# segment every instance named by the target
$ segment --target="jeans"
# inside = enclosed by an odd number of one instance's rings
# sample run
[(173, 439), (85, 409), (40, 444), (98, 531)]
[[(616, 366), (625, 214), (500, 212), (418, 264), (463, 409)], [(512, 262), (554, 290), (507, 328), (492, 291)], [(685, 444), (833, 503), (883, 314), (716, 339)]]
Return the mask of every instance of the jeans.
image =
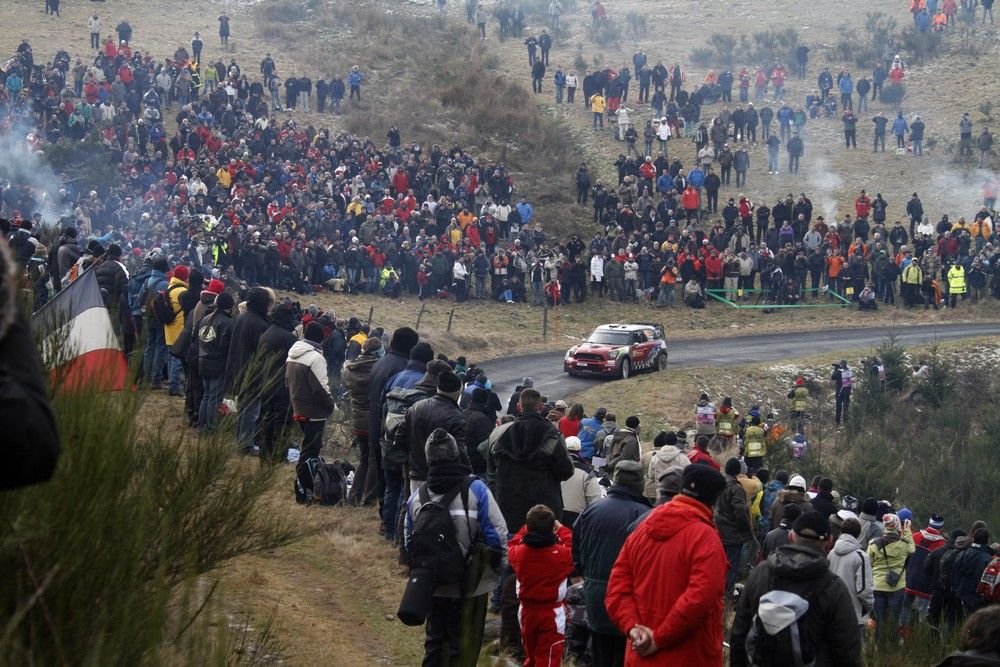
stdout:
[(149, 383), (158, 382), (160, 374), (166, 362), (167, 354), (163, 328), (159, 323), (151, 319), (147, 319), (145, 323), (146, 331), (146, 338), (143, 356), (143, 376), (145, 381)]
[(872, 615), (876, 622), (876, 641), (894, 640), (897, 636), (900, 616), (904, 597), (904, 590), (893, 592), (885, 592), (875, 591)]
[(923, 152), (923, 139), (912, 139), (913, 145), (913, 154), (916, 156), (922, 156)]
[(564, 86), (556, 86), (556, 103), (562, 104), (563, 100), (563, 96)]
[(846, 423), (848, 419), (848, 415), (850, 403), (851, 389), (842, 389), (837, 393), (835, 406), (836, 410), (835, 421), (838, 426), (842, 420)]
[(726, 575), (725, 589), (726, 595), (730, 595), (732, 591), (738, 575), (742, 566), (745, 543), (739, 543), (737, 544), (723, 544), (728, 563), (728, 567)]
[(240, 397), (238, 408), (236, 430), (237, 446), (240, 452), (255, 444), (257, 432), (256, 428), (261, 412), (262, 402), (259, 397)]
[(593, 127), (596, 128), (600, 125), (600, 129), (603, 129), (604, 125), (604, 116), (602, 112), (593, 112)]
[(390, 541), (394, 541), (396, 537), (396, 530), (401, 504), (404, 500), (403, 489), (403, 472), (400, 467), (384, 468), (385, 487), (381, 517), (385, 538)]
[(676, 305), (676, 297), (674, 284), (661, 284), (656, 306), (660, 307), (668, 305), (672, 306)]
[(778, 165), (778, 153), (768, 151), (768, 172), (777, 172), (779, 168)]
[(168, 368), (168, 389), (172, 394), (181, 392), (181, 384), (183, 369), (183, 363), (181, 359), (169, 353), (167, 358)]
[(210, 378), (202, 377), (204, 392), (200, 405), (199, 414), (199, 427), (203, 430), (210, 430), (214, 428), (218, 420), (218, 407), (223, 397), (224, 377)]

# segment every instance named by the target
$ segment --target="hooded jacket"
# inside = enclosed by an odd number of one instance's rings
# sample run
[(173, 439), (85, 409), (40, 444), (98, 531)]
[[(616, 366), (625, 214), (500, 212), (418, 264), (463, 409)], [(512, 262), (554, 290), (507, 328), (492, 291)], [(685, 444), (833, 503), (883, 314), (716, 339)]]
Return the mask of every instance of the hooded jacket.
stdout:
[(588, 624), (592, 632), (616, 635), (622, 634), (610, 619), (605, 606), (606, 591), (612, 568), (629, 534), (629, 526), (636, 520), (650, 511), (649, 502), (624, 486), (614, 485), (608, 489), (606, 497), (587, 507), (573, 525), (573, 560), (583, 575)]
[[(906, 585), (906, 561), (915, 550), (912, 534), (909, 530), (901, 529), (899, 533), (890, 532), (871, 541), (868, 546), (867, 552), (872, 564), (876, 591), (883, 592), (892, 592), (902, 590)], [(890, 570), (901, 575), (896, 586), (891, 586), (888, 581), (888, 574)]]
[(270, 325), (261, 336), (259, 342), (263, 364), (261, 388), (262, 397), (266, 398), (277, 395), (288, 393), (284, 378), (285, 370), (285, 363), (289, 350), (298, 340), (293, 331), (296, 324), (293, 311), (278, 309), (275, 314)]
[(830, 570), (842, 580), (847, 587), (848, 591), (853, 594), (852, 601), (859, 625), (865, 623), (873, 606), (874, 598), (874, 587), (872, 565), (866, 553), (857, 539), (851, 535), (842, 532), (835, 544), (833, 550), (826, 556)]
[(199, 342), (198, 349), (199, 375), (204, 378), (224, 378), (226, 370), (226, 363), (231, 340), (231, 333), (234, 319), (225, 311), (216, 310), (204, 317), (196, 326), (196, 332)]
[(711, 508), (692, 498), (681, 495), (653, 510), (625, 542), (611, 572), (604, 603), (610, 619), (623, 635), (638, 624), (651, 628), (658, 651), (649, 657), (638, 656), (627, 643), (625, 664), (629, 666), (722, 665), (724, 583), (727, 563), (722, 545), (712, 520)]
[(186, 282), (176, 277), (172, 277), (168, 283), (167, 294), (170, 307), (175, 314), (174, 320), (169, 324), (163, 325), (165, 342), (168, 347), (172, 346), (176, 341), (180, 333), (184, 329), (185, 317), (180, 301), (182, 295), (187, 292), (188, 286)]
[(232, 340), (229, 350), (226, 372), (226, 389), (240, 396), (247, 394), (259, 396), (261, 389), (260, 377), (263, 369), (259, 355), (259, 345), (261, 337), (268, 327), (267, 312), (270, 302), (269, 294), (262, 288), (253, 288), (247, 297), (246, 310), (235, 319), (232, 331)]
[(509, 530), (513, 533), (518, 531), (524, 523), (527, 511), (536, 504), (545, 504), (559, 517), (563, 509), (561, 482), (573, 476), (574, 467), (565, 446), (565, 442), (554, 425), (535, 411), (521, 416), (499, 437), (492, 454), (496, 458), (495, 479), (496, 496)]
[(669, 469), (677, 467), (683, 468), (690, 464), (688, 457), (678, 447), (671, 445), (664, 445), (653, 453), (646, 470), (644, 496), (653, 499), (657, 498), (659, 480)]
[(727, 474), (726, 479), (727, 483), (715, 506), (714, 518), (722, 543), (726, 545), (740, 544), (748, 542), (752, 539), (753, 535), (749, 505), (746, 491), (738, 479)]
[(402, 431), (408, 443), (409, 459), (409, 479), (422, 481), (427, 479), (428, 468), (425, 452), (425, 443), (432, 432), (437, 428), (442, 428), (455, 438), (459, 447), (461, 463), (470, 465), (467, 449), (465, 416), (458, 406), (456, 401), (442, 394), (437, 394), (416, 403), (407, 410)]
[(289, 351), (285, 366), (285, 377), (288, 388), (294, 416), (313, 421), (327, 420), (334, 408), (334, 401), (329, 392), (326, 361), (318, 345), (306, 340), (294, 342)]
[(635, 430), (627, 427), (622, 427), (617, 430), (612, 439), (610, 449), (608, 453), (606, 469), (611, 473), (619, 461), (624, 460), (640, 461), (641, 450), (637, 434)]
[(799, 506), (803, 513), (813, 511), (813, 507), (809, 498), (805, 492), (794, 489), (785, 489), (778, 492), (778, 497), (771, 507), (770, 522), (771, 527), (780, 524), (783, 518), (784, 507), (789, 504), (794, 504)]
[[(592, 504), (604, 496), (606, 488), (600, 484), (600, 479), (596, 474), (591, 466), (573, 454), (570, 454), (574, 467), (573, 475), (568, 479), (561, 482), (561, 491), (564, 508), (563, 516), (560, 520), (565, 524), (572, 526), (579, 514)], [(566, 515), (572, 513), (571, 517)]]
[(930, 554), (946, 545), (946, 540), (937, 529), (928, 527), (919, 531), (913, 535), (915, 549), (914, 553), (907, 562), (907, 575), (906, 592), (924, 598), (929, 598), (933, 588), (934, 582), (926, 567)]
[(372, 369), (379, 358), (373, 354), (363, 354), (355, 359), (345, 363), (342, 375), (342, 380), (350, 394), (351, 424), (352, 430), (357, 434), (367, 434), (370, 422), (370, 378)]
[(745, 667), (749, 664), (745, 643), (762, 594), (775, 589), (792, 592), (809, 601), (809, 609), (799, 623), (800, 629), (807, 635), (814, 650), (816, 667), (838, 666), (861, 667), (861, 639), (851, 593), (840, 578), (830, 571), (825, 554), (808, 545), (790, 544), (781, 547), (753, 570), (738, 601), (730, 638), (730, 666)]
[(846, 667), (861, 667), (861, 638), (850, 592), (841, 580), (829, 568), (823, 552), (804, 545), (790, 544), (780, 548), (752, 571), (737, 605), (730, 640), (730, 666), (735, 667), (746, 667), (748, 660), (746, 652), (746, 639), (762, 595), (771, 590), (789, 591), (809, 601), (809, 610), (799, 622), (799, 628), (808, 635), (811, 644), (816, 653), (816, 667), (835, 665)]

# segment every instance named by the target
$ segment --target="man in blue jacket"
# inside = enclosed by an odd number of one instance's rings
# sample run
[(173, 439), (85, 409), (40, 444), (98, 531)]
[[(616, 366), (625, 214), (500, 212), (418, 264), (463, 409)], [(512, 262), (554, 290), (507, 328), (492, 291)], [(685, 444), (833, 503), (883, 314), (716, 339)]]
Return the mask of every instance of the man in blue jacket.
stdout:
[(603, 427), (603, 422), (607, 412), (607, 408), (601, 407), (595, 411), (594, 416), (586, 418), (581, 421), (578, 436), (581, 442), (581, 448), (580, 455), (582, 459), (590, 462), (593, 456), (595, 439), (597, 434)]

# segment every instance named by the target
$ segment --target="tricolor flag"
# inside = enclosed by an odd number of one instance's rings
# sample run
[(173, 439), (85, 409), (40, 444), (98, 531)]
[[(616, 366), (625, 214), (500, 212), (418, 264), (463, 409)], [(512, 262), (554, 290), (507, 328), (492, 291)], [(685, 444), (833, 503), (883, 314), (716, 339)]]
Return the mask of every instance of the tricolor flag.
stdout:
[(43, 365), (50, 374), (50, 385), (71, 390), (90, 389), (119, 391), (126, 388), (128, 373), (127, 364), (104, 303), (94, 270), (88, 269), (34, 314), (31, 321), (32, 331), (40, 346)]

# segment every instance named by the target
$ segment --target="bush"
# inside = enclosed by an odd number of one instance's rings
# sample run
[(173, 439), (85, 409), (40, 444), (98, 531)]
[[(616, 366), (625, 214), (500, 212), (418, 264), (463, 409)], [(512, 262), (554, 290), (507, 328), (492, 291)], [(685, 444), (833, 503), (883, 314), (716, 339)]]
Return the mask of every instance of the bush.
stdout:
[(635, 11), (631, 11), (626, 14), (625, 20), (631, 32), (635, 36), (640, 36), (646, 34), (647, 30), (647, 17), (643, 14)]
[(119, 181), (118, 171), (111, 159), (106, 148), (93, 136), (89, 136), (84, 142), (62, 141), (45, 146), (43, 156), (48, 165), (68, 183), (76, 184), (78, 190), (96, 190), (101, 193), (105, 193)]
[(0, 515), (5, 534), (0, 542), (0, 604), (7, 628), (0, 636), (0, 653), (9, 664), (147, 664), (167, 653), (183, 664), (220, 664), (228, 661), (228, 626), (209, 603), (216, 586), (203, 576), (235, 556), (284, 545), (297, 537), (282, 515), (265, 506), (265, 495), (273, 488), (274, 470), (237, 460), (231, 446), (212, 439), (185, 443), (162, 424), (138, 422), (143, 394), (57, 393), (52, 402), (63, 439), (63, 451), (56, 473), (50, 483), (4, 494)]
[(619, 23), (611, 19), (608, 19), (587, 25), (587, 35), (590, 40), (602, 46), (617, 45), (620, 41), (622, 37), (622, 29)]
[(883, 103), (895, 106), (899, 106), (905, 97), (906, 89), (905, 85), (901, 84), (888, 84), (883, 87), (880, 93), (879, 98)]

